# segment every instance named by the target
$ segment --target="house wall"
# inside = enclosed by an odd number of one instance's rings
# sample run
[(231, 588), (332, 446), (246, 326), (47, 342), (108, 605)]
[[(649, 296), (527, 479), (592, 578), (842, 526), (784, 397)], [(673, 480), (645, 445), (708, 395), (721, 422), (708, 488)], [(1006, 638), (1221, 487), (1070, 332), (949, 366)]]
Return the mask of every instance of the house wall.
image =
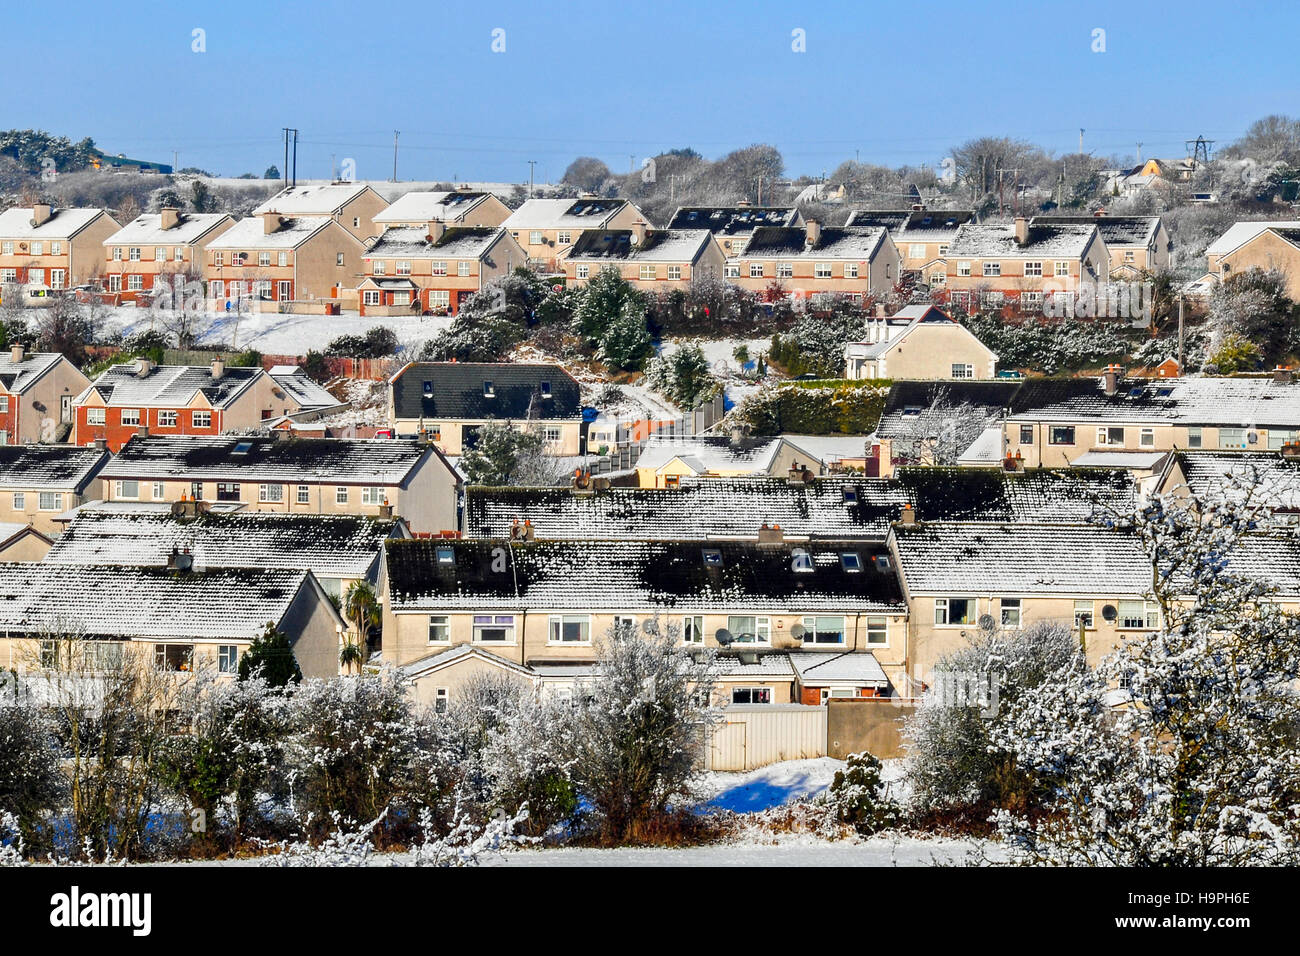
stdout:
[[(708, 272), (721, 277), (726, 262), (718, 251), (716, 243), (709, 242), (695, 262), (655, 262), (655, 279), (641, 277), (641, 266), (653, 264), (636, 261), (615, 261), (600, 259), (573, 259), (566, 257), (559, 260), (559, 266), (564, 270), (567, 284), (577, 287), (584, 286), (604, 269), (612, 267), (617, 269), (622, 278), (641, 291), (653, 294), (686, 288), (695, 276)], [(668, 266), (677, 266), (680, 270), (680, 277), (674, 280), (668, 277)], [(579, 265), (588, 266), (589, 274), (587, 278), (578, 278), (577, 271)]]
[[(40, 494), (42, 490), (50, 492), (50, 488), (41, 489), (28, 487), (6, 486), (0, 489), (0, 522), (11, 523), (27, 523), (47, 535), (56, 535), (62, 532), (64, 526), (53, 521), (54, 516), (84, 503), (97, 495), (99, 481), (92, 481), (83, 496), (68, 487), (54, 492), (63, 496), (58, 508), (44, 510), (40, 509)], [(15, 507), (15, 494), (22, 495), (22, 506)]]
[(104, 213), (99, 216), (73, 238), (69, 245), (71, 252), (68, 266), (71, 286), (85, 284), (98, 275), (102, 267), (103, 241), (121, 228), (112, 217)]
[(48, 540), (36, 534), (30, 533), (25, 533), (10, 542), (8, 546), (0, 547), (0, 561), (9, 562), (40, 562), (45, 556), (52, 546)]
[[(342, 207), (339, 214), (334, 216), (335, 220), (352, 235), (363, 243), (368, 239), (377, 236), (383, 229), (374, 223), (373, 218), (387, 208), (389, 204), (386, 200), (372, 189), (367, 189)], [(327, 211), (322, 215), (330, 215)]]
[[(1164, 423), (1107, 425), (1091, 422), (1037, 422), (1030, 419), (1018, 418), (1004, 422), (1004, 435), (1008, 455), (1021, 454), (1027, 467), (1064, 467), (1084, 453), (1091, 450), (1161, 452), (1189, 448), (1189, 426)], [(1270, 449), (1270, 442), (1287, 441), (1296, 433), (1296, 429), (1242, 426), (1257, 433), (1257, 441), (1244, 447), (1238, 446), (1220, 449), (1223, 429), (1216, 426), (1202, 426), (1200, 448), (1233, 451), (1264, 451)], [(1071, 425), (1075, 427), (1075, 443), (1071, 445), (1054, 445), (1049, 442), (1052, 426)], [(1124, 444), (1102, 444), (1097, 441), (1100, 427), (1124, 427)], [(1033, 443), (1020, 443), (1022, 424), (1032, 428)], [(1148, 427), (1151, 431), (1151, 444), (1141, 445), (1142, 431)]]
[[(575, 244), (586, 229), (607, 230), (630, 229), (637, 220), (645, 221), (643, 214), (628, 202), (608, 219), (603, 221), (594, 221), (586, 227), (576, 227), (562, 230), (556, 229), (538, 229), (525, 226), (513, 227), (508, 231), (518, 242), (527, 257), (549, 271), (558, 271), (557, 259)], [(570, 243), (561, 245), (558, 241), (559, 232), (569, 233)], [(542, 242), (533, 245), (530, 233), (540, 231)]]
[(996, 355), (958, 323), (921, 323), (877, 360), (863, 362), (862, 378), (923, 379), (951, 379), (953, 364), (971, 364), (974, 379), (985, 380), (996, 377)]
[[(0, 255), (0, 269), (16, 269), (16, 284), (23, 284), (29, 281), (30, 270), (39, 269), (44, 271), (44, 284), (51, 285), (51, 271), (62, 270), (65, 276), (62, 288), (66, 289), (87, 282), (101, 270), (103, 257), (103, 240), (121, 228), (107, 213), (102, 213), (73, 237), (49, 237), (36, 240), (43, 243), (43, 254), (36, 256), (19, 248), (20, 243), (32, 243), (31, 238), (14, 238), (0, 236), (0, 240), (14, 242), (14, 252), (10, 255)], [(61, 245), (59, 255), (51, 253), (51, 243), (58, 241)]]
[(1234, 275), (1255, 268), (1264, 270), (1277, 269), (1283, 273), (1288, 297), (1295, 301), (1300, 301), (1300, 249), (1282, 239), (1271, 231), (1266, 231), (1226, 255), (1208, 257), (1209, 271), (1224, 280)]
[(340, 675), (339, 655), (342, 645), (339, 616), (323, 592), (309, 577), (277, 626), (289, 636), (296, 659), (305, 678), (330, 678)]
[[(431, 292), (448, 292), (447, 314), (457, 314), (464, 299), (494, 279), (510, 274), (513, 270), (527, 265), (528, 256), (508, 232), (503, 232), (480, 258), (471, 258), (440, 256), (435, 249), (417, 256), (362, 256), (362, 270), (367, 278), (377, 281), (396, 278), (411, 280), (417, 288), (420, 309), (439, 311), (440, 307), (435, 305)], [(379, 314), (378, 309), (395, 305), (400, 309), (402, 303), (393, 303), (391, 293), (383, 293), (383, 306), (366, 306), (364, 290), (358, 290), (360, 315)], [(434, 261), (446, 263), (446, 275), (433, 276)], [(396, 270), (398, 261), (409, 262), (409, 275), (399, 275)], [(458, 276), (458, 265), (464, 261), (469, 261), (469, 275)], [(377, 261), (383, 262), (384, 273), (376, 273), (372, 264)]]
[[(480, 426), (491, 420), (390, 419), (397, 434), (405, 435), (426, 432), (431, 434), (433, 443), (446, 455), (457, 457), (464, 453), (463, 435), (466, 427)], [(577, 456), (580, 450), (581, 422), (577, 420), (540, 420), (534, 423), (510, 422), (519, 430), (529, 426), (560, 428), (560, 440), (556, 443), (548, 443), (544, 449), (546, 454), (560, 456)]]
[(58, 424), (74, 417), (71, 413), (65, 419), (64, 398), (73, 399), (90, 384), (90, 380), (71, 363), (65, 359), (58, 362), (20, 395), (10, 395), (10, 415), (7, 424), (0, 415), (0, 428), (5, 428), (9, 443), (51, 442), (55, 440), (55, 429)]
[[(740, 275), (727, 280), (753, 292), (761, 293), (775, 282), (780, 284), (788, 293), (809, 295), (818, 293), (869, 294), (883, 294), (891, 291), (898, 279), (901, 259), (891, 239), (887, 238), (870, 260), (858, 260), (801, 258), (783, 259), (764, 257), (739, 257), (733, 261), (739, 265)], [(830, 263), (831, 274), (830, 278), (817, 278), (815, 274), (817, 262)], [(789, 263), (793, 276), (786, 278), (778, 278), (777, 263)], [(845, 264), (858, 264), (857, 278), (845, 278), (844, 271)], [(763, 277), (752, 277), (750, 273), (752, 264), (760, 264), (763, 268)]]
[[(905, 271), (918, 271), (934, 260), (945, 257), (949, 245), (956, 234), (954, 230), (943, 239), (929, 240), (910, 240), (905, 236), (891, 236), (900, 254), (902, 267)], [(922, 250), (919, 255), (914, 253), (913, 247), (918, 247)]]
[(485, 678), (496, 679), (502, 677), (515, 680), (522, 685), (532, 683), (527, 676), (476, 657), (467, 657), (413, 678), (410, 683), (410, 693), (418, 704), (428, 707), (434, 706), (439, 688), (446, 688), (448, 701), (455, 701), (470, 682)]

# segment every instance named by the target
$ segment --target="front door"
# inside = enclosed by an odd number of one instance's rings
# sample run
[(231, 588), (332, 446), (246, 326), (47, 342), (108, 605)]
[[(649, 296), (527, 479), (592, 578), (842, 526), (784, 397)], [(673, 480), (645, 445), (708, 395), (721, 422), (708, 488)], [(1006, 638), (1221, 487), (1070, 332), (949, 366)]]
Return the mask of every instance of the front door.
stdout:
[(279, 301), (289, 301), (291, 294), (291, 281), (287, 280), (280, 280), (278, 284), (278, 297)]

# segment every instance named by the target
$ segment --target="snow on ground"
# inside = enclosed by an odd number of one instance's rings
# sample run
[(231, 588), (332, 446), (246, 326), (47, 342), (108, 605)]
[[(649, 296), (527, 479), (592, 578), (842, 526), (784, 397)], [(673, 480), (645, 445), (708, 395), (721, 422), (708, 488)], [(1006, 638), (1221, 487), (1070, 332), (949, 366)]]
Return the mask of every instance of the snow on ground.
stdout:
[(660, 355), (670, 354), (686, 343), (698, 344), (715, 374), (724, 377), (732, 377), (739, 373), (739, 364), (732, 354), (739, 345), (746, 345), (752, 357), (769, 350), (771, 342), (770, 338), (739, 339), (733, 338), (707, 340), (683, 337), (664, 340), (659, 345)]
[(744, 773), (706, 772), (696, 787), (697, 798), (701, 801), (701, 809), (724, 809), (742, 813), (759, 811), (782, 805), (800, 797), (816, 795), (828, 787), (836, 771), (844, 767), (844, 762), (833, 758), (822, 757), (810, 759), (781, 762)]

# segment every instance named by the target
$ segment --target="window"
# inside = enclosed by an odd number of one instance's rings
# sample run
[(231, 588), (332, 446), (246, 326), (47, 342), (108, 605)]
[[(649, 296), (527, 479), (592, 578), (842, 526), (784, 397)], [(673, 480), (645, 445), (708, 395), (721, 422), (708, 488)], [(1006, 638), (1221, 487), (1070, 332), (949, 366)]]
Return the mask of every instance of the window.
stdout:
[(387, 274), (387, 266), (385, 260), (374, 260), (372, 264), (372, 273), (375, 275), (382, 276)]
[(0, 269), (0, 282), (9, 283), (15, 283), (17, 280), (17, 270), (12, 268), (6, 268), (4, 269)]
[(65, 283), (66, 274), (65, 270), (59, 269), (51, 270), (50, 286), (54, 289), (60, 289), (64, 287)]
[(160, 481), (156, 481), (152, 483), (152, 498), (155, 500), (162, 500), (166, 497), (165, 483)]
[(191, 482), (191, 488), (190, 493), (193, 500), (199, 501), (203, 500), (204, 490), (203, 482), (199, 481)]
[(513, 643), (515, 639), (515, 620), (513, 615), (475, 615), (473, 619), (473, 641), (477, 643)]
[(1024, 275), (1027, 277), (1041, 277), (1043, 273), (1042, 265), (1042, 261), (1026, 261), (1024, 264)]
[(778, 262), (776, 265), (776, 278), (791, 278), (793, 275), (793, 267), (792, 263), (786, 262)]
[(814, 265), (814, 277), (820, 279), (829, 279), (832, 275), (832, 268), (830, 263), (819, 262)]
[(731, 702), (735, 704), (772, 704), (771, 688), (765, 687), (737, 687), (732, 689)]
[(341, 252), (336, 253), (336, 266), (344, 266), (345, 262), (345, 254)]
[(120, 412), (120, 424), (124, 426), (138, 426), (140, 423), (140, 410), (135, 408), (123, 408)]
[(799, 548), (794, 548), (791, 553), (791, 568), (794, 573), (814, 573), (815, 569), (811, 555), (805, 549)]
[(44, 241), (32, 241), (31, 244), (30, 251), (32, 255), (37, 256), (44, 254)]
[(338, 486), (336, 489), (336, 504), (347, 504), (349, 500), (349, 489), (345, 486)]
[(1021, 624), (1021, 599), (1002, 598), (1000, 602), (1000, 608), (1001, 626), (1008, 628), (1019, 628)]
[(840, 645), (845, 643), (844, 616), (810, 616), (802, 618), (805, 631), (803, 640), (804, 644), (828, 645)]
[(1022, 309), (1030, 311), (1041, 311), (1044, 299), (1044, 293), (1041, 291), (1026, 291), (1021, 294), (1020, 299)]
[(193, 411), (191, 414), (191, 423), (193, 428), (207, 428), (211, 427), (212, 421), (212, 415), (210, 411)]
[(764, 267), (762, 263), (751, 263), (749, 269), (749, 274), (751, 278), (762, 278), (764, 274)]
[(982, 267), (982, 274), (986, 277), (996, 277), (1001, 275), (1001, 262), (991, 262), (985, 261)]
[(450, 643), (450, 620), (448, 615), (432, 615), (429, 620), (428, 642), (432, 644), (443, 644)]
[(969, 277), (971, 274), (971, 263), (968, 261), (959, 261), (957, 264), (957, 275), (963, 277)]
[(1067, 261), (1056, 261), (1054, 265), (1054, 272), (1055, 276), (1061, 277), (1070, 275), (1070, 263)]
[(495, 392), (493, 382), (486, 379), (483, 383), (483, 393), (484, 397), (495, 397)]
[(463, 277), (467, 277), (471, 275), (471, 263), (467, 260), (462, 260), (457, 262), (457, 275)]
[(704, 645), (704, 619), (702, 615), (683, 617), (683, 643), (693, 645)]
[(14, 492), (12, 498), (12, 508), (16, 511), (21, 511), (25, 510), (25, 492)]
[(438, 687), (435, 692), (434, 712), (437, 714), (444, 714), (448, 713), (449, 705), (449, 689), (445, 687)]
[(155, 247), (155, 260), (160, 261), (166, 260), (167, 256), (167, 251), (165, 247)]
[(236, 674), (238, 670), (239, 649), (237, 645), (218, 645), (218, 672), (222, 674)]
[(1076, 630), (1081, 627), (1088, 630), (1094, 629), (1095, 625), (1094, 610), (1094, 602), (1089, 600), (1074, 600), (1074, 625)]
[(361, 503), (371, 505), (381, 505), (385, 503), (386, 498), (385, 489), (380, 486), (366, 486), (361, 489)]
[(766, 617), (744, 616), (729, 616), (727, 626), (737, 644), (770, 644), (770, 619)]
[(1153, 448), (1155, 444), (1154, 428), (1142, 428), (1140, 432), (1139, 446), (1145, 448)]
[(217, 486), (216, 500), (221, 501), (241, 501), (240, 485), (238, 483), (218, 482)]
[(259, 484), (259, 502), (268, 503), (277, 503), (284, 501), (284, 486), (280, 484)]
[(54, 668), (58, 666), (59, 658), (59, 642), (56, 640), (40, 640), (40, 666), (43, 668)]
[(122, 288), (122, 275), (110, 275), (108, 278), (108, 292), (120, 292)]
[(175, 427), (177, 423), (178, 414), (176, 410), (160, 410), (157, 415), (157, 425), (160, 427)]
[(909, 244), (908, 248), (907, 257), (913, 259), (924, 258), (926, 254), (926, 248), (924, 244)]
[(955, 363), (951, 365), (951, 377), (954, 379), (969, 379), (974, 378), (973, 365), (971, 364)]
[(379, 290), (363, 290), (363, 304), (369, 306), (377, 306), (382, 304), (381, 293)]
[(44, 285), (44, 269), (30, 269), (28, 275), (29, 284), (36, 285)]
[(562, 441), (561, 434), (561, 428), (558, 426), (546, 426), (543, 430), (543, 437), (546, 444), (558, 444)]
[(670, 280), (680, 280), (682, 277), (682, 270), (680, 265), (668, 265), (666, 268), (666, 278)]
[(9, 409), (9, 400), (7, 395), (0, 395), (0, 414), (8, 413)]
[(949, 597), (949, 598), (935, 598), (934, 624), (941, 626), (955, 626), (972, 624), (975, 620), (976, 599), (966, 598)]
[(141, 249), (138, 247), (128, 247), (128, 260), (132, 262), (138, 262), (141, 258)]
[(552, 615), (549, 619), (549, 643), (585, 644), (590, 643), (590, 617), (586, 615)]
[(843, 267), (843, 274), (845, 279), (855, 279), (859, 277), (859, 265), (856, 263), (845, 263)]
[(40, 492), (39, 497), (39, 509), (42, 511), (62, 511), (64, 497), (62, 492)]
[(1202, 448), (1202, 430), (1200, 426), (1189, 426), (1188, 431), (1188, 448)]
[(529, 233), (529, 237), (528, 241), (530, 245), (540, 245), (544, 243), (543, 232), (539, 230), (531, 230)]
[(127, 289), (130, 291), (143, 291), (143, 276), (139, 274), (132, 274), (127, 276)]
[(1296, 431), (1287, 431), (1279, 429), (1270, 429), (1268, 435), (1268, 448), (1272, 451), (1280, 451), (1284, 444), (1295, 442), (1298, 434)]
[(1122, 427), (1099, 427), (1097, 431), (1097, 441), (1099, 445), (1112, 445), (1123, 446), (1125, 442), (1125, 429)]
[(96, 641), (86, 643), (82, 650), (82, 656), (85, 667), (89, 670), (97, 672), (111, 671), (121, 666), (123, 655), (123, 645), (119, 642)]
[(657, 277), (657, 269), (655, 265), (647, 264), (642, 264), (639, 268), (639, 278), (642, 280), (655, 280)]
[(450, 304), (450, 293), (446, 290), (430, 290), (429, 295), (429, 308), (436, 310), (445, 310), (449, 308)]
[(296, 489), (296, 503), (301, 504), (310, 504), (310, 487), (306, 485), (298, 485)]
[(1049, 444), (1056, 445), (1075, 445), (1075, 430), (1074, 426), (1051, 426), (1049, 432)]
[(139, 483), (135, 480), (119, 480), (115, 482), (115, 497), (122, 499), (139, 499)]
[(860, 573), (862, 569), (862, 564), (860, 556), (857, 552), (844, 552), (840, 554), (840, 561), (842, 569), (847, 573)]
[[(7, 256), (13, 255), (14, 251), (14, 243), (11, 241), (5, 241), (0, 244), (0, 254)], [(115, 250), (113, 251), (120, 253), (120, 250)], [(120, 259), (120, 255), (116, 257)]]
[(578, 264), (576, 267), (576, 278), (581, 279), (585, 279), (589, 278), (590, 272), (590, 266), (585, 264)]
[(1220, 427), (1219, 432), (1219, 447), (1223, 449), (1243, 449), (1247, 447), (1246, 436), (1246, 429), (1237, 427)]
[(155, 667), (160, 670), (176, 672), (192, 670), (193, 645), (185, 644), (155, 644), (154, 648), (155, 652)]
[(1135, 250), (1126, 250), (1123, 257), (1125, 263), (1131, 263), (1135, 262)]
[(1158, 628), (1160, 619), (1158, 606), (1153, 602), (1137, 600), (1120, 600), (1118, 608), (1118, 628), (1125, 629)]
[(261, 251), (258, 255), (258, 267), (269, 267), (271, 264), (271, 255), (269, 251)]
[(353, 228), (360, 228), (360, 217), (353, 217)]
[(724, 267), (724, 278), (739, 278), (741, 274), (740, 264), (736, 263), (726, 263)]
[(184, 260), (184, 246), (178, 246), (173, 248), (173, 260), (179, 262)]
[(1034, 426), (1023, 424), (1019, 426), (1019, 443), (1023, 445), (1032, 445), (1034, 442)]
[(557, 234), (557, 243), (566, 245), (571, 243), (571, 233), (568, 231), (559, 231)]
[(873, 646), (884, 646), (888, 644), (888, 622), (886, 616), (867, 616), (866, 621), (866, 644)]
[[(213, 256), (213, 264), (218, 267), (223, 265), (224, 261), (224, 253), (220, 251), (214, 251)], [(120, 250), (119, 248), (114, 248), (114, 260), (121, 260)]]

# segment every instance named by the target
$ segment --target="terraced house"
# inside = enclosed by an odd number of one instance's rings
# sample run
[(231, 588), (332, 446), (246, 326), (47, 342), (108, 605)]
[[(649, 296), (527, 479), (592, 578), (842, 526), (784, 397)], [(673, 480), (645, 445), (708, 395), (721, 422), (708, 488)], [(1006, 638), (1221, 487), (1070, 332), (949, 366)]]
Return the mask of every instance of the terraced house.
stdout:
[(540, 431), (549, 454), (572, 456), (580, 454), (584, 444), (584, 426), (579, 383), (560, 366), (546, 363), (494, 363), (412, 362), (400, 369), (389, 381), (389, 420), (397, 434), (424, 436), (447, 455), (458, 456), (476, 443), (479, 429), (489, 421), (501, 421)]
[(104, 448), (82, 448), (70, 445), (32, 444), (0, 446), (0, 523), (31, 526), (43, 534), (54, 535), (63, 529), (57, 519), (64, 513), (100, 496), (99, 474), (111, 457)]
[(1173, 244), (1160, 216), (1114, 216), (1102, 213), (1095, 216), (1065, 216), (1061, 215), (1037, 216), (1034, 221), (1041, 224), (1084, 225), (1095, 224), (1110, 256), (1110, 275), (1112, 279), (1136, 279), (1140, 274), (1169, 268)]
[(721, 276), (726, 262), (708, 230), (650, 230), (640, 220), (627, 230), (587, 230), (558, 261), (569, 284), (582, 287), (604, 269), (613, 269), (635, 288), (648, 293), (684, 289), (692, 279), (705, 273)]
[(398, 315), (424, 312), (439, 315), (457, 314), (467, 299), (491, 281), (525, 265), (528, 257), (510, 233), (502, 227), (448, 226), (437, 220), (417, 228), (393, 227), (386, 230), (363, 255), (364, 277), (357, 288), (361, 315)]
[(106, 211), (98, 208), (57, 208), (47, 202), (39, 202), (30, 207), (14, 207), (0, 213), (0, 290), (17, 286), (26, 287), (29, 295), (68, 289), (90, 282), (101, 273), (103, 266), (103, 241), (121, 227)]
[(1288, 296), (1294, 301), (1300, 298), (1300, 220), (1254, 221), (1237, 222), (1209, 245), (1206, 252), (1209, 275), (1220, 282), (1253, 268), (1281, 271), (1284, 277)]
[(740, 254), (755, 230), (760, 227), (803, 228), (804, 220), (797, 207), (770, 207), (741, 203), (734, 206), (712, 207), (677, 207), (667, 226), (667, 230), (690, 230), (705, 229), (709, 231), (724, 260)]
[(928, 210), (922, 204), (906, 210), (854, 210), (845, 225), (869, 228), (881, 227), (887, 229), (901, 256), (902, 271), (916, 274), (920, 280), (934, 288), (943, 287), (946, 277), (946, 260), (950, 246), (960, 226), (975, 219), (972, 211), (950, 210)]
[(208, 294), (216, 309), (251, 298), (261, 310), (277, 310), (287, 302), (335, 298), (341, 289), (353, 287), (362, 268), (363, 242), (329, 216), (286, 216), (272, 210), (241, 221), (210, 243), (204, 271)]
[(115, 452), (140, 431), (165, 435), (218, 435), (231, 430), (262, 427), (291, 414), (339, 408), (340, 401), (296, 370), (269, 373), (258, 367), (227, 367), (220, 357), (207, 366), (157, 366), (142, 357), (132, 362), (115, 365), (104, 371), (75, 398), (75, 425), (73, 441), (82, 446), (101, 441)]
[(636, 221), (646, 221), (646, 217), (634, 205), (623, 199), (580, 198), (576, 199), (529, 199), (508, 217), (502, 224), (523, 249), (531, 265), (544, 271), (558, 271), (557, 259), (589, 229), (604, 230), (630, 230)]
[(174, 207), (164, 207), (158, 214), (143, 214), (104, 240), (103, 289), (110, 293), (120, 294), (122, 301), (136, 301), (153, 291), (161, 278), (170, 285), (178, 275), (185, 281), (197, 280), (202, 276), (209, 243), (234, 226), (235, 221), (226, 214), (188, 214)]
[(381, 230), (374, 220), (389, 204), (369, 185), (355, 182), (332, 182), (288, 186), (253, 210), (253, 218), (272, 212), (288, 217), (326, 217), (331, 219), (363, 244), (377, 235)]
[(433, 445), (408, 440), (353, 440), (293, 437), (285, 433), (285, 437), (225, 437), (221, 438), (138, 436), (129, 440), (101, 475), (106, 502), (206, 502), (263, 512), (298, 514), (350, 514), (377, 517), (401, 516), (414, 534), (456, 534), (459, 526), (457, 503), (459, 480), (453, 468)]
[(761, 293), (774, 286), (795, 298), (806, 298), (818, 293), (838, 293), (861, 299), (864, 295), (883, 294), (892, 290), (900, 275), (901, 259), (897, 248), (886, 230), (880, 227), (824, 227), (816, 220), (808, 220), (803, 228), (762, 226), (755, 230), (740, 254), (726, 263), (725, 276), (741, 287)]
[(436, 222), (449, 227), (493, 227), (501, 225), (511, 214), (511, 209), (492, 193), (466, 190), (420, 191), (406, 193), (372, 218), (381, 231), (396, 228), (423, 229)]
[(75, 397), (90, 383), (85, 375), (59, 352), (28, 354), (22, 344), (14, 344), (5, 352), (0, 352), (0, 444), (61, 441), (66, 439), (61, 433), (72, 422)]

